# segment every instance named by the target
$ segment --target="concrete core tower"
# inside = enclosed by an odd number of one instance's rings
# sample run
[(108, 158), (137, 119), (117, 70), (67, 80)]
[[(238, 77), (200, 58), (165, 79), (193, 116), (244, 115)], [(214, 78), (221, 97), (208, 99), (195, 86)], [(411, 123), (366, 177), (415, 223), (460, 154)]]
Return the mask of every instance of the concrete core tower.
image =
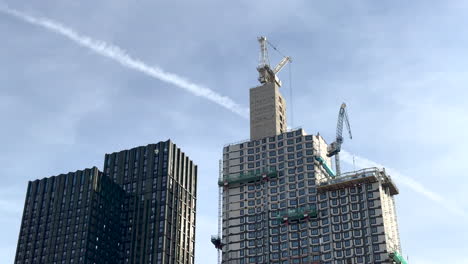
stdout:
[(272, 69), (269, 64), (268, 59), (267, 46), (267, 41), (265, 37), (259, 37), (258, 40), (260, 44), (260, 62), (257, 68), (259, 75), (258, 79), (261, 85), (250, 89), (250, 139), (254, 140), (277, 135), (284, 133), (287, 129), (286, 114), (286, 103), (279, 90), (281, 83), (276, 74), (289, 62), (291, 62), (291, 58), (287, 56), (283, 58), (277, 66)]
[(252, 140), (259, 139), (269, 136), (278, 135), (283, 133), (287, 130), (286, 113), (286, 103), (279, 90), (280, 86), (275, 83), (265, 83), (262, 85), (250, 89), (250, 137)]

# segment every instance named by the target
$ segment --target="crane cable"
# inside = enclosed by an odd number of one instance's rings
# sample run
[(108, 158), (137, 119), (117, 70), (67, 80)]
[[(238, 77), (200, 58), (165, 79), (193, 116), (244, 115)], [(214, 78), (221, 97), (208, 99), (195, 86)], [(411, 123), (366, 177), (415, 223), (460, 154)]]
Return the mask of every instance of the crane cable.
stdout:
[(266, 39), (267, 44), (268, 44), (282, 56), (284, 57), (288, 57), (287, 56), (283, 54), (283, 53), (279, 51), (280, 50), (276, 48), (272, 43), (267, 40)]
[[(293, 112), (294, 112), (293, 99), (293, 95), (292, 76), (292, 67), (290, 62), (289, 64), (289, 84), (290, 96), (289, 94), (290, 100), (290, 106), (291, 104), (290, 111), (291, 112), (290, 115), (291, 123), (290, 127), (293, 128), (294, 121), (294, 117)], [(288, 57), (282, 53), (279, 49), (270, 42), (267, 40), (266, 39), (267, 44), (282, 56), (284, 57)]]

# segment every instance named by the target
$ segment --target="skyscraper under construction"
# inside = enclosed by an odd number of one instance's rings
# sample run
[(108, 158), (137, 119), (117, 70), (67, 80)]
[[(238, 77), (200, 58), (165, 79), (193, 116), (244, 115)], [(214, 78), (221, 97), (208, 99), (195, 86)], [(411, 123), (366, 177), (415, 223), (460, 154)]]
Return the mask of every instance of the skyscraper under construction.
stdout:
[(276, 67), (271, 68), (267, 62), (267, 40), (262, 36), (259, 40), (261, 48), (261, 61), (258, 67), (260, 86), (250, 89), (250, 140), (224, 146), (219, 180), (220, 192), (220, 233), (211, 240), (220, 251), (219, 262), (229, 264), (264, 263), (280, 263), (284, 264), (301, 263), (344, 263), (407, 263), (402, 257), (395, 211), (394, 195), (398, 194), (398, 189), (384, 169), (372, 168), (341, 174), (338, 165), (336, 173), (332, 168), (331, 156), (337, 155), (341, 147), (342, 137), (329, 146), (321, 135), (309, 135), (302, 129), (287, 130), (286, 113), (286, 103), (280, 92), (281, 83), (276, 75), (286, 63), (290, 62), (290, 57), (285, 57)]

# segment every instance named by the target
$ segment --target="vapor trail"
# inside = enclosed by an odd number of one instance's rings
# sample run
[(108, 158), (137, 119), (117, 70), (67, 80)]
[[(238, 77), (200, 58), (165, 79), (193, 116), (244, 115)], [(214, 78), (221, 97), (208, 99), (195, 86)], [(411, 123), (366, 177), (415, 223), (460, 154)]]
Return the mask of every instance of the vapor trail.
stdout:
[[(0, 12), (10, 15), (23, 21), (43, 28), (63, 36), (81, 46), (89, 49), (102, 56), (109, 58), (130, 69), (138, 71), (151, 77), (174, 85), (191, 93), (209, 100), (239, 115), (244, 118), (248, 118), (248, 109), (238, 104), (231, 99), (203, 86), (193, 83), (186, 79), (173, 73), (166, 72), (158, 67), (148, 65), (139, 59), (133, 58), (123, 49), (115, 45), (83, 35), (68, 27), (60, 23), (47, 18), (38, 18), (27, 14), (4, 6), (0, 6)], [(404, 175), (393, 169), (387, 167), (386, 170), (400, 183), (412, 189), (416, 192), (437, 203), (454, 213), (468, 217), (468, 213), (462, 208), (438, 194), (428, 189), (418, 182)], [(385, 167), (375, 162), (362, 157), (355, 157), (356, 166), (360, 168), (371, 167)], [(343, 150), (341, 157), (345, 163), (353, 164), (353, 159), (351, 154)]]
[[(394, 179), (399, 183), (406, 186), (416, 192), (420, 194), (450, 211), (455, 214), (468, 218), (468, 212), (467, 212), (453, 201), (449, 200), (442, 196), (430, 190), (424, 186), (420, 183), (402, 174), (396, 170), (391, 168), (385, 167), (386, 171), (390, 174), (390, 176)], [(365, 158), (357, 156), (354, 156), (354, 160), (356, 167), (360, 169), (365, 168), (374, 167), (383, 168), (383, 165)], [(342, 150), (340, 156), (343, 161), (353, 166), (353, 156), (348, 152)]]
[(87, 48), (102, 56), (109, 58), (130, 69), (138, 71), (151, 77), (174, 85), (180, 88), (184, 89), (193, 94), (209, 100), (239, 115), (244, 118), (248, 118), (248, 109), (243, 107), (235, 102), (231, 99), (203, 86), (193, 83), (186, 79), (173, 73), (166, 72), (158, 67), (148, 65), (139, 59), (131, 57), (126, 51), (115, 45), (83, 35), (68, 27), (60, 23), (47, 18), (38, 18), (27, 14), (4, 6), (0, 6), (0, 12), (10, 15), (23, 21), (43, 28), (56, 33), (65, 37), (79, 45)]

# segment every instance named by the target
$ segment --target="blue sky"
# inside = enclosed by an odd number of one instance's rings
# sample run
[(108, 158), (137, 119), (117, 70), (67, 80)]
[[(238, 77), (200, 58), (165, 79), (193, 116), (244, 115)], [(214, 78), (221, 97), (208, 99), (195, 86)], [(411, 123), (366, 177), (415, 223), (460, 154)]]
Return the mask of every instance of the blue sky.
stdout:
[[(4, 1), (0, 4), (38, 18), (43, 17), (57, 21), (83, 35), (119, 46), (148, 66), (178, 75), (197, 87), (205, 87), (231, 99), (245, 109), (248, 105), (248, 89), (256, 85), (258, 52), (257, 36), (265, 35), (284, 53), (293, 57), (290, 80), (287, 67), (280, 75), (284, 83), (282, 90), (288, 102), (288, 111), (293, 113), (292, 127), (302, 126), (309, 134), (320, 132), (330, 143), (334, 136), (338, 109), (342, 101), (347, 102), (354, 140), (344, 142), (344, 148), (357, 156), (391, 168), (400, 189), (397, 199), (398, 215), (403, 254), (409, 256), (410, 263), (467, 263), (468, 211), (466, 157), (468, 126), (467, 87), (468, 3), (461, 1), (430, 2), (424, 1), (250, 1), (92, 1), (43, 1)], [(0, 117), (2, 124), (0, 135), (0, 173), (3, 183), (0, 187), (0, 263), (13, 263), (27, 181), (93, 166), (102, 167), (104, 154), (171, 138), (199, 165), (196, 263), (216, 263), (216, 252), (209, 241), (209, 235), (216, 233), (217, 215), (217, 168), (223, 145), (249, 137), (248, 120), (219, 104), (174, 85), (123, 65), (46, 28), (27, 23), (17, 17), (0, 12), (0, 32), (2, 47), (0, 51)], [(271, 61), (276, 62), (281, 58), (270, 49)], [(294, 95), (291, 101), (290, 81)]]

